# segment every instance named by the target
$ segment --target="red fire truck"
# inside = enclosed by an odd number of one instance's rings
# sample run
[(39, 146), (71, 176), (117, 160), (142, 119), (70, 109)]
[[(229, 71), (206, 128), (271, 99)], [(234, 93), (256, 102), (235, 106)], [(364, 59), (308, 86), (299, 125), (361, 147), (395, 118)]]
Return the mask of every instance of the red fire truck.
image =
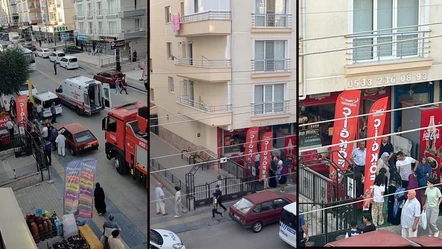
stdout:
[(115, 107), (109, 111), (107, 116), (102, 119), (102, 128), (105, 132), (105, 152), (108, 160), (114, 159), (116, 169), (120, 175), (130, 172), (132, 178), (146, 184), (148, 160), (147, 156), (148, 142), (148, 105), (138, 102), (133, 102), (121, 106)]

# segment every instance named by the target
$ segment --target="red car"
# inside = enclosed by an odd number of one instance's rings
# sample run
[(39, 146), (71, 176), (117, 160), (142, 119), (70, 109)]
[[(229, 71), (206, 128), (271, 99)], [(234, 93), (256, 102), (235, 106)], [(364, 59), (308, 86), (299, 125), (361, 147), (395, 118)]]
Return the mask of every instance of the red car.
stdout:
[(99, 144), (98, 140), (92, 133), (88, 128), (79, 123), (69, 123), (67, 124), (59, 125), (55, 127), (60, 132), (66, 137), (66, 148), (69, 149), (70, 153), (74, 156), (86, 151), (93, 150), (98, 150)]
[(93, 78), (103, 83), (109, 83), (110, 87), (113, 88), (115, 87), (115, 82), (118, 76), (118, 78), (120, 78), (123, 85), (126, 86), (126, 75), (118, 71), (114, 70), (108, 70), (110, 71), (101, 72), (96, 74)]
[(292, 194), (285, 194), (281, 195), (271, 191), (263, 191), (261, 192), (245, 196), (229, 208), (229, 216), (235, 221), (246, 228), (251, 228), (253, 232), (257, 233), (261, 231), (265, 226), (279, 222), (281, 213), (284, 206), (294, 202), (296, 202), (296, 196)]

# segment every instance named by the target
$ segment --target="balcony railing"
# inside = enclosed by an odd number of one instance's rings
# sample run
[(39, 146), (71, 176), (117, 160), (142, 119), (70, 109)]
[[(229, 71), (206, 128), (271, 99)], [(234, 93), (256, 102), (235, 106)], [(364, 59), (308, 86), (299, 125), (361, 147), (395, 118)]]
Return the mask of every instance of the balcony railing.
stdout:
[(190, 66), (206, 68), (227, 68), (231, 67), (231, 60), (228, 59), (216, 60), (198, 59), (188, 58), (178, 58), (177, 60), (177, 64), (179, 65)]
[(196, 22), (200, 21), (213, 20), (230, 20), (231, 18), (231, 11), (208, 11), (206, 12), (201, 12), (183, 16), (181, 22), (184, 23)]
[(413, 32), (390, 33), (360, 35), (350, 36), (351, 41), (349, 42), (352, 48), (351, 59), (353, 63), (375, 61), (400, 59), (410, 57), (419, 57), (423, 58), (429, 51), (429, 40), (426, 34), (431, 31), (411, 31)]
[(251, 112), (253, 116), (265, 115), (278, 114), (284, 114), (289, 112), (290, 103), (289, 99), (284, 101), (275, 102), (257, 103), (251, 103)]
[(88, 10), (86, 13), (87, 18), (93, 18), (94, 14), (94, 10)]
[(224, 112), (228, 112), (232, 110), (230, 105), (224, 105), (210, 106), (203, 103), (192, 100), (187, 97), (189, 96), (178, 96), (177, 99), (177, 103), (191, 107), (198, 109), (205, 112), (211, 113)]
[(103, 9), (97, 9), (96, 8), (95, 13), (97, 16), (102, 16), (103, 14)]
[(263, 59), (259, 60), (255, 59), (256, 60), (251, 60), (252, 73), (253, 72), (286, 72), (290, 71), (290, 59)]
[(104, 10), (104, 14), (108, 16), (118, 15), (118, 9), (116, 8), (114, 9), (108, 9)]
[(252, 26), (255, 28), (291, 28), (292, 26), (292, 18), (291, 14), (252, 14)]

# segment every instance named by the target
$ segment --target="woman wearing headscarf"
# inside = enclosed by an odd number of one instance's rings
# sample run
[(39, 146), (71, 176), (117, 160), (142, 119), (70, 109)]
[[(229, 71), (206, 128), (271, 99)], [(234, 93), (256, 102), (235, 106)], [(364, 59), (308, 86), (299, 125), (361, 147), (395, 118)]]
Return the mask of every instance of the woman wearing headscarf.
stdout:
[(428, 186), (427, 185), (428, 180), (429, 180), (432, 173), (432, 169), (426, 157), (423, 157), (421, 161), (415, 169), (415, 172), (419, 187), (424, 189), (421, 190), (425, 191), (424, 187)]
[(99, 185), (101, 184), (97, 182), (96, 185), (94, 192), (95, 203), (95, 207), (99, 215), (101, 216), (106, 214), (106, 210), (105, 195), (103, 188)]
[(399, 208), (400, 204), (397, 204), (396, 215), (395, 214), (395, 198), (399, 198), (399, 193), (396, 193), (397, 189), (398, 191), (397, 185), (395, 181), (391, 180), (390, 183), (387, 188), (386, 195), (388, 195), (388, 203), (387, 222), (391, 225), (399, 225), (400, 223), (400, 212)]
[(385, 183), (387, 187), (390, 180), (390, 166), (388, 160), (389, 154), (386, 152), (385, 152), (380, 156), (382, 157), (378, 160), (377, 165), (376, 171), (376, 175), (379, 175), (380, 170), (383, 168), (386, 170), (385, 176), (387, 177), (387, 181)]

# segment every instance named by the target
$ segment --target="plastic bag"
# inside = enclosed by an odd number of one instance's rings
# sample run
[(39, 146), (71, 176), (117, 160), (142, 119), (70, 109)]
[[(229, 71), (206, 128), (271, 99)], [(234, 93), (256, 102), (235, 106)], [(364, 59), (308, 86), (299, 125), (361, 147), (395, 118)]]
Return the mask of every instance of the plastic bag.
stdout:
[(105, 243), (105, 237), (103, 234), (100, 238), (100, 242), (104, 245)]
[(426, 212), (427, 211), (423, 210), (421, 215), (419, 223), (421, 227), (425, 230), (426, 230), (427, 226), (427, 219)]

